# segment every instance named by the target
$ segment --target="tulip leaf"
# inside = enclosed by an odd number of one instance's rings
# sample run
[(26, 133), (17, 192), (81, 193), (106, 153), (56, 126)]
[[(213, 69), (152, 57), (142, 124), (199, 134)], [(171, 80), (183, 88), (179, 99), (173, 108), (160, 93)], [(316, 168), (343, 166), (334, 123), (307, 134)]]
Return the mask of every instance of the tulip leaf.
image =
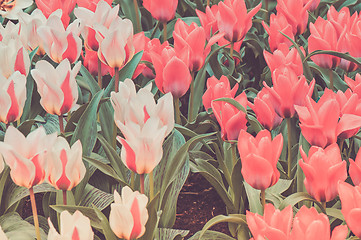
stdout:
[(239, 158), (233, 168), (232, 173), (232, 184), (231, 189), (233, 193), (234, 205), (236, 209), (240, 209), (242, 210), (238, 212), (242, 212), (243, 209), (244, 211), (243, 197), (244, 187), (242, 183), (244, 181), (243, 177), (241, 173), (241, 161)]
[(32, 105), (32, 101), (34, 89), (34, 79), (33, 79), (31, 74), (28, 74), (27, 78), (26, 79), (26, 99), (25, 104), (23, 108), (23, 112), (21, 118), (21, 122), (22, 122), (28, 119), (31, 111)]
[(99, 91), (101, 90), (97, 82), (89, 72), (84, 66), (85, 65), (81, 65), (80, 71), (79, 71), (85, 80), (87, 80), (87, 82), (89, 86), (91, 94), (94, 95)]
[(139, 19), (141, 19), (139, 8), (137, 9), (138, 13), (135, 12), (134, 0), (115, 0), (116, 3), (119, 3), (120, 6), (123, 13), (124, 13), (125, 17), (131, 20), (133, 24), (134, 32), (136, 33), (140, 31), (142, 31), (142, 29), (137, 29), (136, 13), (137, 14), (139, 14)]
[(313, 202), (318, 205), (322, 212), (326, 214), (325, 210), (322, 205), (321, 203), (316, 200), (310, 195), (308, 193), (302, 192), (296, 192), (284, 199), (282, 203), (280, 204), (279, 209), (281, 210), (283, 209), (289, 205), (293, 206), (298, 203), (304, 201), (309, 201)]
[(102, 231), (105, 237), (105, 239), (110, 240), (117, 240), (117, 238), (116, 236), (110, 227), (109, 222), (105, 215), (95, 206), (93, 204), (93, 208), (97, 216), (101, 222)]
[(336, 56), (344, 59), (354, 63), (358, 65), (359, 67), (361, 66), (361, 62), (360, 60), (353, 57), (348, 53), (344, 53), (328, 50), (318, 50), (314, 51), (308, 55), (307, 56), (304, 60), (305, 61), (306, 61), (313, 56), (321, 54), (326, 54)]
[(155, 239), (164, 240), (170, 240), (177, 239), (179, 236), (182, 240), (189, 232), (189, 230), (170, 229), (168, 229), (170, 228), (159, 228), (158, 231), (158, 237)]
[[(0, 189), (2, 189), (2, 191), (0, 191), (0, 209), (3, 210), (3, 207), (6, 205), (4, 204), (3, 203), (3, 197), (4, 193), (6, 193), (6, 186), (8, 186), (7, 182), (10, 181), (11, 181), (10, 174), (10, 169), (9, 167), (5, 165), (5, 167), (1, 173), (0, 174)], [(0, 214), (0, 216), (2, 212), (1, 210)], [(6, 194), (5, 195), (4, 197), (6, 197)], [(0, 161), (2, 161), (1, 159)]]
[(244, 181), (243, 183), (244, 183), (245, 188), (249, 204), (250, 211), (254, 213), (256, 213), (262, 215), (263, 211), (263, 208), (260, 199), (260, 190), (255, 189), (248, 184), (248, 183)]
[(159, 191), (154, 197), (154, 198), (150, 200), (147, 205), (148, 215), (149, 217), (145, 227), (146, 227), (146, 230), (144, 234), (140, 239), (140, 240), (144, 240), (153, 239), (154, 234), (155, 230), (158, 226), (159, 221), (161, 214), (162, 211), (157, 211), (159, 203), (159, 198), (160, 196)]
[(280, 194), (284, 192), (289, 189), (293, 181), (294, 180), (280, 179), (279, 179), (276, 184), (266, 189), (265, 191), (271, 193), (275, 193)]
[(340, 209), (332, 208), (326, 208), (326, 214), (329, 216), (339, 219), (343, 221), (345, 221), (345, 219)]
[(234, 99), (230, 98), (223, 97), (225, 98), (219, 98), (212, 101), (218, 102), (216, 101), (221, 101), (226, 102), (232, 105), (238, 109), (238, 110), (243, 112), (246, 113), (247, 113), (246, 109), (238, 102)]
[[(201, 239), (204, 240), (235, 240), (235, 238), (233, 238), (223, 233), (210, 230), (208, 230), (204, 232)], [(189, 240), (198, 240), (200, 239), (200, 235), (202, 231), (198, 231), (197, 233), (192, 236)]]
[(110, 194), (100, 190), (96, 188), (89, 184), (87, 184), (83, 192), (83, 193), (80, 204), (82, 206), (88, 207), (92, 207), (93, 205), (99, 209), (101, 211), (103, 210), (111, 204), (114, 200), (113, 194)]
[(337, 73), (329, 69), (327, 69), (320, 67), (314, 63), (312, 62), (309, 63), (311, 69), (315, 72), (320, 76), (327, 86), (329, 86), (330, 82), (330, 71), (331, 71), (334, 84), (334, 86), (335, 88), (344, 92), (345, 91), (348, 89), (348, 86), (341, 78)]

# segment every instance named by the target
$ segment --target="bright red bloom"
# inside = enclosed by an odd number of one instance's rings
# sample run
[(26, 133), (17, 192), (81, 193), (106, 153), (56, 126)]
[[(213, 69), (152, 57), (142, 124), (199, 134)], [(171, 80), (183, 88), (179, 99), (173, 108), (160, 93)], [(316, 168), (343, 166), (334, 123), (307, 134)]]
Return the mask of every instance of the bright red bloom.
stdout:
[[(98, 74), (98, 55), (96, 51), (88, 50), (86, 47), (85, 50), (85, 55), (83, 58), (84, 62), (83, 60), (84, 67), (94, 76), (97, 76)], [(101, 63), (101, 75), (104, 76), (108, 74), (109, 74), (112, 76), (114, 76), (114, 68), (111, 68), (107, 65), (102, 62)]]
[[(237, 140), (240, 131), (247, 128), (246, 123), (247, 125), (246, 113), (242, 111), (237, 109), (236, 107), (229, 103), (221, 101), (212, 101), (211, 106), (214, 114), (217, 120), (221, 127), (221, 135), (223, 140)], [(247, 110), (247, 97), (244, 91), (239, 95), (234, 99), (239, 103)], [(226, 96), (229, 97), (231, 96)]]
[(178, 3), (178, 0), (143, 0), (143, 4), (144, 8), (148, 10), (152, 15), (153, 17), (154, 18), (162, 22), (167, 22), (173, 19), (174, 18)]
[(205, 31), (207, 40), (209, 40), (213, 34), (217, 32), (218, 30), (218, 26), (216, 16), (218, 13), (218, 5), (212, 5), (212, 7), (207, 6), (206, 8), (206, 12), (204, 13), (196, 9), (196, 13), (200, 20), (201, 24)]
[(338, 181), (345, 181), (347, 177), (346, 162), (341, 159), (341, 155), (340, 150), (337, 143), (333, 143), (324, 149), (316, 146), (311, 147), (308, 153), (308, 158), (300, 145), (300, 153), (303, 158), (299, 160), (299, 164), (303, 171), (305, 176), (304, 184), (308, 193), (314, 197), (318, 201), (323, 202), (327, 202), (332, 200), (338, 195), (337, 189), (337, 185)]
[(55, 0), (35, 0), (35, 2), (38, 8), (42, 11), (46, 18), (47, 18), (54, 12), (58, 9), (62, 9), (62, 15), (61, 19), (64, 26), (65, 27), (67, 27), (69, 23), (70, 19), (70, 14), (73, 10), (75, 7), (77, 0), (61, 0), (63, 1)]
[(242, 41), (248, 31), (252, 25), (252, 17), (258, 12), (261, 7), (261, 3), (254, 8), (247, 14), (247, 9), (244, 0), (226, 0), (219, 2), (218, 7), (217, 21), (219, 30), (221, 33), (225, 33), (225, 39), (231, 42), (235, 42)]

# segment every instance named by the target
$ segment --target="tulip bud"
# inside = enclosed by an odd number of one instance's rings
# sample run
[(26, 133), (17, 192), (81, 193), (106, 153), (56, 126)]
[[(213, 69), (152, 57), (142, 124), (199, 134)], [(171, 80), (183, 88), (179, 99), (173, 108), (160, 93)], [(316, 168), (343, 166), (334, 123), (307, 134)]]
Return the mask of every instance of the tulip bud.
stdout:
[(152, 14), (153, 18), (154, 18), (162, 22), (167, 22), (173, 19), (174, 18), (178, 3), (178, 0), (169, 0), (163, 1), (165, 0), (143, 0), (143, 5), (145, 9), (146, 9)]

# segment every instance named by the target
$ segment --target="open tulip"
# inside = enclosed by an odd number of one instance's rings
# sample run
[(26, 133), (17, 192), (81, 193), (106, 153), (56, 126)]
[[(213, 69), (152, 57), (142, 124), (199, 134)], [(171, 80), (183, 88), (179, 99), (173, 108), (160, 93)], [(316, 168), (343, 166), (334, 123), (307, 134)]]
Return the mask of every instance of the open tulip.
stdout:
[[(308, 10), (311, 11), (317, 10), (316, 9), (318, 6), (320, 2), (320, 0), (303, 0), (303, 4), (304, 6), (306, 5), (308, 6)], [(311, 2), (311, 4), (308, 3)]]
[[(86, 47), (85, 49), (85, 54), (83, 57), (83, 64), (86, 69), (94, 76), (97, 76), (98, 74), (98, 55), (96, 51), (88, 50)], [(112, 75), (113, 77), (115, 73), (113, 68), (111, 68), (107, 65), (102, 62), (101, 63), (101, 75), (104, 76), (108, 74)]]
[(128, 186), (122, 187), (122, 196), (119, 195), (118, 192), (114, 191), (114, 203), (111, 204), (111, 208), (109, 218), (109, 223), (112, 230), (117, 237), (126, 239), (127, 240), (140, 238), (144, 234), (145, 230), (145, 225), (148, 219), (148, 212), (146, 206), (148, 202), (148, 198), (143, 194), (141, 194), (137, 191), (133, 192)]
[(52, 148), (48, 150), (47, 157), (47, 166), (48, 182), (58, 190), (71, 190), (75, 186), (80, 183), (84, 176), (86, 171), (86, 169), (82, 160), (82, 145), (79, 139), (73, 144), (71, 148), (65, 138), (61, 137), (58, 137), (55, 142)]
[(70, 14), (73, 10), (76, 4), (77, 0), (65, 0), (61, 1), (55, 0), (35, 0), (36, 6), (37, 4), (38, 9), (40, 9), (47, 18), (54, 12), (59, 9), (63, 10), (62, 11), (62, 15), (61, 20), (64, 27), (68, 26), (70, 19)]
[(264, 239), (273, 240), (288, 240), (290, 235), (291, 225), (292, 227), (293, 214), (292, 207), (293, 206), (289, 205), (281, 211), (277, 209), (271, 204), (266, 204), (265, 207), (263, 216), (247, 211), (246, 214), (246, 218), (248, 226), (253, 236), (252, 240)]
[(26, 137), (18, 130), (10, 125), (5, 133), (4, 142), (0, 142), (0, 152), (2, 155), (4, 160), (11, 170), (10, 173), (12, 179), (15, 184), (28, 188), (32, 187), (43, 182), (46, 176), (46, 161), (45, 156), (48, 146), (52, 146), (56, 138), (56, 133), (50, 135), (46, 135), (44, 128), (41, 127), (33, 131)]
[(173, 19), (174, 18), (178, 3), (178, 0), (165, 0), (167, 1), (161, 0), (143, 0), (143, 4), (144, 8), (148, 10), (154, 18), (162, 22), (167, 22)]
[(355, 80), (353, 80), (345, 75), (344, 79), (347, 84), (352, 91), (354, 93), (358, 94), (359, 98), (361, 98), (361, 76), (358, 72), (355, 76)]
[(49, 227), (50, 227), (48, 235), (48, 240), (70, 239), (75, 240), (73, 239), (82, 240), (94, 240), (94, 234), (92, 230), (89, 218), (83, 215), (80, 211), (76, 210), (72, 216), (68, 211), (62, 211), (60, 214), (60, 234), (57, 232), (49, 218), (48, 221)]
[(344, 31), (349, 31), (353, 22), (354, 22), (357, 17), (357, 14), (350, 15), (350, 10), (348, 7), (344, 7), (339, 11), (337, 11), (333, 5), (331, 5), (327, 13), (327, 20), (333, 25), (336, 30), (337, 36), (341, 36)]
[(33, 0), (17, 0), (15, 1), (7, 0), (5, 1), (1, 1), (0, 6), (0, 15), (4, 18), (11, 19), (15, 20), (18, 19), (18, 13), (23, 11), (21, 10), (28, 7), (33, 4)]
[(38, 61), (35, 66), (31, 73), (36, 83), (37, 83), (38, 91), (41, 97), (40, 103), (47, 112), (51, 114), (55, 114), (59, 116), (64, 114), (68, 112), (75, 104), (78, 98), (78, 89), (77, 84), (75, 78), (81, 66), (81, 62), (78, 62), (72, 70), (69, 60), (65, 59), (55, 68), (48, 62), (44, 60)]
[(196, 9), (196, 13), (201, 23), (201, 24), (205, 31), (207, 40), (209, 40), (213, 34), (217, 32), (218, 30), (218, 28), (216, 16), (218, 12), (218, 5), (214, 5), (211, 7), (207, 6), (206, 8), (206, 12), (204, 13)]
[(360, 185), (361, 183), (361, 151), (358, 151), (357, 155), (356, 156), (355, 161), (351, 159), (349, 159), (350, 164), (349, 169), (349, 174), (351, 178), (354, 185)]
[(22, 74), (26, 76), (28, 74), (30, 66), (30, 59), (28, 54), (26, 50), (23, 46), (19, 38), (14, 39), (5, 37), (0, 43), (0, 55), (2, 56), (0, 59), (0, 72), (5, 78), (9, 78), (14, 72), (18, 71)]
[(17, 71), (7, 79), (1, 75), (0, 76), (0, 122), (7, 124), (11, 122), (17, 121), (21, 117), (25, 103), (26, 97), (26, 77)]
[(300, 153), (303, 158), (299, 160), (299, 164), (305, 174), (305, 178), (304, 182), (307, 192), (311, 195), (318, 201), (323, 202), (327, 202), (332, 200), (338, 195), (337, 189), (337, 185), (338, 181), (345, 181), (347, 177), (346, 162), (341, 159), (341, 155), (340, 150), (337, 144), (333, 143), (324, 149), (316, 146), (312, 146), (309, 151), (307, 156), (303, 150), (301, 145), (300, 149)]
[(342, 209), (341, 210), (342, 213), (345, 218), (347, 225), (350, 229), (357, 237), (361, 238), (361, 228), (359, 222), (360, 224), (361, 216), (361, 186), (352, 186), (349, 184), (345, 182), (339, 182), (338, 185), (338, 191), (341, 202)]
[(238, 148), (242, 164), (242, 170), (241, 170), (244, 180), (255, 189), (263, 190), (274, 185), (278, 181), (280, 174), (277, 168), (277, 163), (282, 151), (283, 143), (283, 138), (281, 134), (277, 135), (272, 141), (271, 134), (268, 130), (263, 130), (258, 133), (256, 137), (254, 137), (242, 129), (238, 139)]

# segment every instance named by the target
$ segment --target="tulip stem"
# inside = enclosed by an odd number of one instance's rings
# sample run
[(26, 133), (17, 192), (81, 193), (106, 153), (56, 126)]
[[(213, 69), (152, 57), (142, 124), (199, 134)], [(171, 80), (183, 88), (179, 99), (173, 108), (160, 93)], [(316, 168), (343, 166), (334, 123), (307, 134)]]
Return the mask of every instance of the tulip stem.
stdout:
[(230, 49), (230, 57), (233, 58), (234, 44), (234, 42), (231, 42)]
[(115, 67), (115, 92), (118, 92), (119, 90), (119, 71), (118, 67)]
[(326, 211), (326, 202), (324, 201), (322, 202), (321, 203), (321, 204), (324, 210)]
[(190, 89), (189, 104), (188, 118), (188, 122), (194, 121), (193, 120), (193, 114), (194, 92), (194, 73), (192, 70), (191, 74), (191, 78), (192, 78), (190, 85)]
[(266, 14), (265, 19), (267, 22), (269, 19), (269, 0), (265, 0), (265, 9), (266, 11), (265, 16)]
[(286, 119), (287, 123), (288, 140), (288, 170), (287, 175), (290, 180), (291, 178), (291, 161), (292, 163), (291, 149), (292, 145), (291, 147), (291, 118), (288, 118)]
[(232, 143), (231, 145), (232, 157), (233, 167), (236, 165), (237, 161), (237, 155), (236, 153), (237, 145), (236, 143)]
[(207, 0), (207, 5), (209, 8), (210, 4), (210, 0)]
[(149, 190), (150, 202), (154, 197), (154, 181), (153, 174), (154, 174), (152, 170), (148, 175), (149, 175)]
[(135, 174), (132, 170), (131, 173), (131, 181), (130, 185), (131, 183), (131, 188), (134, 189), (135, 187)]
[(264, 212), (264, 210), (266, 201), (265, 203), (265, 190), (263, 190), (265, 189), (261, 190), (261, 201), (263, 209)]
[(101, 66), (101, 61), (98, 57), (98, 84), (100, 88), (101, 90), (102, 88), (102, 81)]
[(63, 115), (60, 115), (58, 116), (59, 122), (60, 133), (63, 134), (64, 132), (64, 124)]
[(30, 195), (30, 199), (31, 203), (33, 216), (35, 228), (37, 240), (41, 240), (40, 233), (38, 217), (37, 213), (37, 209), (35, 199), (34, 191), (32, 186), (31, 188), (29, 188)]
[(333, 77), (333, 73), (332, 69), (329, 69), (329, 73), (330, 87), (331, 90), (334, 91), (334, 86)]
[(339, 146), (341, 154), (341, 158), (342, 156), (343, 150), (344, 140), (346, 139), (341, 139), (340, 142)]
[(177, 99), (174, 99), (174, 103), (175, 107), (174, 107), (175, 109), (176, 119), (175, 119), (177, 124), (181, 125), (180, 109), (179, 102), (179, 98), (175, 98)]
[(62, 190), (63, 200), (63, 205), (67, 205), (67, 190)]
[(163, 22), (163, 42), (166, 42), (167, 40), (167, 23), (165, 22)]
[(144, 190), (144, 174), (140, 174), (140, 190), (143, 195), (145, 191)]
[(135, 13), (136, 17), (136, 22), (137, 32), (141, 32), (141, 28), (140, 17), (138, 9), (138, 4), (137, 0), (133, 0), (134, 4)]

